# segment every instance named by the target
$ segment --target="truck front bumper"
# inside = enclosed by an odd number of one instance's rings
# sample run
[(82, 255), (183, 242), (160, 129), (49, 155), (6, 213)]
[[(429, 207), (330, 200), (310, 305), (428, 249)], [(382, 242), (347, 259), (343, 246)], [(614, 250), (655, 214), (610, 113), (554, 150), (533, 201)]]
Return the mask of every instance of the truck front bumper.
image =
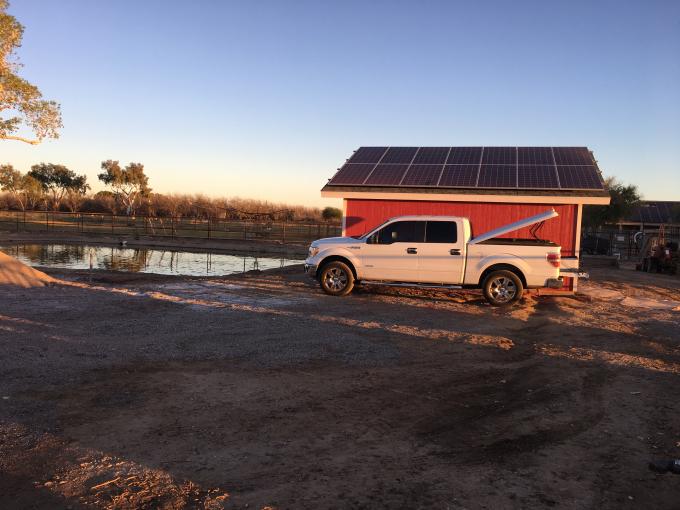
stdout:
[(304, 272), (313, 278), (316, 278), (317, 269), (317, 265), (305, 263), (304, 266)]

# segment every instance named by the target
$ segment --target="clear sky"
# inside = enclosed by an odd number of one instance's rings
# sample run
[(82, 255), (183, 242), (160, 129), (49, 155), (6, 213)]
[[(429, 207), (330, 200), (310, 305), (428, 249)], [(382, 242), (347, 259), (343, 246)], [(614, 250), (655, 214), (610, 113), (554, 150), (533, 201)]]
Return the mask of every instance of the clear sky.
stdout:
[(0, 145), (0, 163), (10, 162), (23, 171), (39, 161), (61, 163), (87, 176), (95, 191), (102, 188), (95, 178), (102, 159), (143, 162), (155, 191), (201, 193), (213, 196), (239, 196), (312, 205), (336, 205), (337, 201), (320, 199), (319, 190), (357, 146), (369, 145), (586, 145), (593, 150), (604, 173), (638, 185), (646, 199), (680, 200), (680, 1), (659, 1), (359, 1), (185, 1), (12, 0), (10, 10), (26, 28), (20, 56), (25, 66), (21, 73), (62, 105), (65, 126), (60, 139), (34, 147), (10, 141)]

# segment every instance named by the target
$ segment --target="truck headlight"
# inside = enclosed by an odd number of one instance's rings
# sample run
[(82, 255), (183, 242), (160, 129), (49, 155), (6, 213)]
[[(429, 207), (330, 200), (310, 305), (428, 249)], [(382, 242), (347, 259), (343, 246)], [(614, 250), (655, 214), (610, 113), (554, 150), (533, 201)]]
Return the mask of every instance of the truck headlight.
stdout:
[(310, 246), (309, 251), (309, 257), (311, 258), (315, 256), (319, 253), (320, 249), (319, 247)]

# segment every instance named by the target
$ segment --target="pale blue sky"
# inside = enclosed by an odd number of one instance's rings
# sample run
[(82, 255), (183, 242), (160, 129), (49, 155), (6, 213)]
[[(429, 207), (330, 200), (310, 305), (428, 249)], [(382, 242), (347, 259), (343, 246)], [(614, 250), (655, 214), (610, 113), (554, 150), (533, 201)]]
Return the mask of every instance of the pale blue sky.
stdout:
[(411, 1), (169, 1), (13, 0), (10, 10), (27, 27), (20, 57), (25, 65), (23, 75), (40, 86), (45, 95), (62, 103), (65, 128), (60, 139), (35, 147), (7, 141), (0, 146), (0, 162), (9, 162), (25, 172), (36, 161), (63, 163), (79, 173), (86, 173), (95, 190), (100, 161), (108, 158), (145, 163), (154, 190), (256, 198), (313, 205), (335, 205), (337, 201), (321, 199), (318, 190), (358, 145), (588, 145), (594, 152), (604, 173), (638, 185), (647, 199), (680, 200), (680, 1), (499, 1), (495, 2)]

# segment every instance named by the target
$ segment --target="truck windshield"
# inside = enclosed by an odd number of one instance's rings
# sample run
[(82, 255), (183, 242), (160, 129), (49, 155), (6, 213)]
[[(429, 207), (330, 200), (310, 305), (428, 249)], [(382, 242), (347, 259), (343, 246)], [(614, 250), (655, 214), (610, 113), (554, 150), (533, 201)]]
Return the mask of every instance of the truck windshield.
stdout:
[(349, 236), (352, 238), (360, 240), (364, 239), (370, 235), (371, 233), (376, 231), (381, 228), (391, 220), (387, 220), (382, 223), (376, 227), (370, 229), (370, 230), (366, 231), (360, 235), (356, 236)]

